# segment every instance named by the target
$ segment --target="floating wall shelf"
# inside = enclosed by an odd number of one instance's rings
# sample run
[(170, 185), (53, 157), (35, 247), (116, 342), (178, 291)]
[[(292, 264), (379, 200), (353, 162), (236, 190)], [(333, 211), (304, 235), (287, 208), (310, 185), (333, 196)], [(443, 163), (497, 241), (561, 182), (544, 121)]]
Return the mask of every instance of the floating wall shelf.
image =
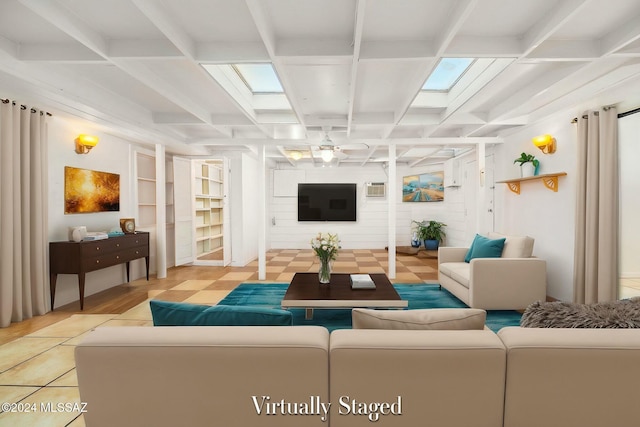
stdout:
[(560, 172), (556, 173), (546, 174), (523, 178), (509, 179), (511, 180), (496, 181), (499, 183), (505, 183), (511, 191), (517, 194), (520, 194), (520, 186), (521, 182), (537, 180), (542, 180), (543, 184), (549, 189), (555, 192), (559, 191), (558, 190), (558, 177), (567, 175), (567, 172)]

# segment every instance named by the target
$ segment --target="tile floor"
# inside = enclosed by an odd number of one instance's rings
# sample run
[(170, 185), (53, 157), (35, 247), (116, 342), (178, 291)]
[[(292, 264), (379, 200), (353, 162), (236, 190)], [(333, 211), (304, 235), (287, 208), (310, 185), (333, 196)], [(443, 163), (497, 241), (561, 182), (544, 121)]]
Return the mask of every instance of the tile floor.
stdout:
[[(245, 267), (181, 267), (170, 269), (166, 279), (138, 280), (85, 299), (85, 311), (80, 311), (77, 303), (70, 304), (31, 321), (22, 322), (0, 330), (0, 403), (7, 402), (34, 405), (39, 411), (28, 413), (0, 412), (0, 427), (14, 427), (59, 426), (78, 427), (86, 425), (80, 412), (41, 412), (40, 403), (80, 403), (73, 352), (75, 347), (89, 331), (99, 326), (152, 326), (148, 302), (150, 298), (206, 304), (216, 304), (241, 282), (258, 282), (257, 261)], [(317, 271), (319, 266), (312, 251), (282, 250), (268, 252), (266, 279), (271, 282), (288, 282), (296, 271)], [(386, 272), (388, 257), (386, 250), (342, 250), (334, 264), (334, 272), (357, 273)], [(413, 283), (434, 282), (437, 278), (437, 263), (432, 254), (420, 253), (416, 255), (397, 255), (397, 274), (394, 283)]]
[[(40, 403), (80, 403), (73, 354), (74, 348), (91, 329), (100, 326), (152, 326), (148, 302), (150, 298), (206, 304), (216, 304), (240, 283), (257, 281), (257, 261), (245, 267), (181, 267), (169, 269), (167, 279), (138, 280), (85, 299), (85, 311), (80, 311), (77, 303), (70, 304), (51, 313), (0, 330), (0, 401), (35, 405), (39, 412), (25, 413), (0, 412), (0, 427), (80, 427), (85, 425), (83, 417), (79, 412), (41, 412)], [(318, 271), (318, 265), (312, 251), (282, 250), (267, 253), (267, 281), (288, 282), (296, 271)], [(396, 283), (414, 283), (433, 282), (437, 280), (437, 259), (431, 255), (422, 252), (417, 255), (397, 255)], [(388, 264), (386, 250), (343, 250), (334, 264), (334, 271), (349, 273), (385, 272)], [(640, 278), (634, 279), (621, 279), (621, 293), (624, 298), (640, 295)]]

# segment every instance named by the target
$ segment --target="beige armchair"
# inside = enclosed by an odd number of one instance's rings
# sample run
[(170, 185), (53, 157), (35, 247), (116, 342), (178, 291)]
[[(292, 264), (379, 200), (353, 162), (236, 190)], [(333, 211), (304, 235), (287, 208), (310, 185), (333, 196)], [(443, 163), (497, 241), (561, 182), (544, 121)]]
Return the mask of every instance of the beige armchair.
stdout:
[(532, 257), (534, 239), (527, 236), (507, 236), (496, 233), (489, 233), (485, 236), (491, 239), (506, 238), (501, 258), (476, 258), (467, 263), (463, 261), (469, 248), (453, 247), (440, 247), (438, 253), (438, 276), (440, 285), (446, 289), (470, 307), (488, 310), (523, 310), (534, 301), (546, 301), (546, 261)]

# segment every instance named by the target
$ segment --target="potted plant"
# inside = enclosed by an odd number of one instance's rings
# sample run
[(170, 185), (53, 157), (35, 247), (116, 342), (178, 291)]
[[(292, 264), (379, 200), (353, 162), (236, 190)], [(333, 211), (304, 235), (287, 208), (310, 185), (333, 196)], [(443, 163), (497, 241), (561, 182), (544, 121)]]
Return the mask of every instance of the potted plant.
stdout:
[(521, 176), (522, 178), (534, 176), (537, 174), (538, 169), (539, 165), (539, 161), (535, 157), (534, 155), (529, 154), (522, 152), (519, 158), (514, 159), (514, 163), (520, 163), (521, 169)]
[(423, 241), (426, 250), (437, 250), (440, 244), (446, 236), (446, 234), (443, 228), (446, 224), (436, 221), (413, 221), (419, 240)]

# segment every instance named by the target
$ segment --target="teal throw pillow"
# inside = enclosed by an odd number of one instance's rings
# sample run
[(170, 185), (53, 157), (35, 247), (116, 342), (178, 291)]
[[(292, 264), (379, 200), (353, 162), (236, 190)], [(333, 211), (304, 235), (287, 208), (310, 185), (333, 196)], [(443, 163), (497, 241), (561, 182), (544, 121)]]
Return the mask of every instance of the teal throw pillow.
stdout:
[(497, 258), (501, 257), (506, 238), (494, 239), (493, 240), (477, 234), (476, 235), (473, 242), (465, 257), (465, 262), (469, 263), (473, 258)]
[(286, 310), (258, 307), (217, 305), (213, 306), (192, 304), (188, 303), (151, 300), (150, 305), (154, 326), (287, 326), (292, 325), (292, 313)]

